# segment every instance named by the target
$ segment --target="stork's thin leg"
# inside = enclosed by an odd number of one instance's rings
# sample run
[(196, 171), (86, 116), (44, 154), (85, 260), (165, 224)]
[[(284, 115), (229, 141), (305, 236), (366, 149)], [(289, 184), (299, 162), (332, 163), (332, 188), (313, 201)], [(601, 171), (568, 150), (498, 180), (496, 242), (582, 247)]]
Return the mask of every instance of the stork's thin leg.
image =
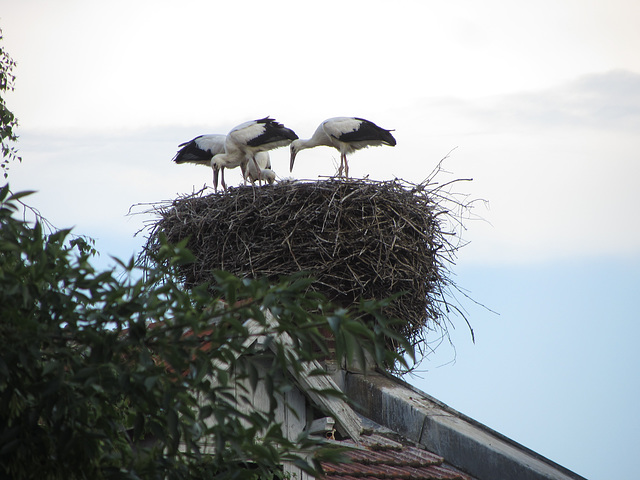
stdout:
[[(346, 156), (345, 154), (341, 154), (341, 162), (339, 170), (339, 176), (343, 176), (343, 172), (345, 171), (346, 165)], [(347, 171), (347, 175), (348, 177), (348, 173)]]
[(248, 174), (247, 169), (245, 164), (241, 164), (240, 166), (243, 179), (243, 185), (246, 186), (247, 174)]
[(261, 169), (260, 168), (258, 164), (256, 159), (255, 158), (255, 154), (252, 158), (254, 166), (255, 166), (255, 171), (259, 172), (258, 173), (258, 178), (260, 178)]
[[(252, 158), (253, 164), (255, 168), (255, 171), (258, 172), (258, 178), (259, 186), (261, 186), (261, 170), (254, 155)], [(255, 178), (252, 182), (252, 186), (254, 186), (254, 184)]]
[(349, 173), (348, 162), (346, 156), (346, 154), (344, 158), (345, 170), (345, 178), (348, 179), (349, 177)]
[(221, 183), (224, 190), (225, 191), (227, 191), (227, 186), (224, 179), (224, 167), (222, 167), (221, 170)]

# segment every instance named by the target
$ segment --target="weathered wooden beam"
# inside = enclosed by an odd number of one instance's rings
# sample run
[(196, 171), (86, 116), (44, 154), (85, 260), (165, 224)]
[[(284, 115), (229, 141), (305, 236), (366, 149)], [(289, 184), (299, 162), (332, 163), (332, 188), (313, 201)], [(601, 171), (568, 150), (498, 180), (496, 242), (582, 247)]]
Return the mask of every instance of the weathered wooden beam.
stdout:
[[(287, 369), (302, 392), (323, 411), (331, 415), (335, 419), (337, 432), (358, 442), (363, 429), (360, 419), (353, 409), (342, 399), (317, 393), (319, 391), (342, 391), (330, 376), (317, 375), (316, 371), (324, 369), (318, 361), (301, 362), (293, 347), (294, 343), (290, 335), (284, 332), (274, 336), (273, 340), (267, 343), (264, 326), (256, 321), (251, 319), (244, 322), (250, 336), (243, 343), (243, 347), (248, 347), (255, 342), (262, 346), (268, 346), (275, 351), (275, 341), (286, 348), (298, 365), (288, 365)], [(268, 326), (277, 328), (278, 320), (269, 311), (265, 311), (265, 316)], [(225, 362), (216, 361), (216, 367), (221, 368), (226, 368)]]
[(335, 420), (331, 417), (323, 417), (325, 418), (320, 418), (313, 421), (308, 428), (309, 434), (316, 434), (330, 432), (335, 428)]
[[(313, 374), (323, 368), (318, 361), (300, 362), (298, 367), (289, 364), (288, 369), (303, 392), (324, 411), (332, 415), (336, 422), (336, 428), (341, 434), (349, 437), (357, 443), (363, 430), (361, 420), (352, 408), (343, 399), (318, 394), (317, 391), (333, 390), (341, 391), (339, 387), (331, 377)], [(293, 341), (288, 333), (284, 332), (274, 339), (290, 350), (295, 361), (299, 359), (293, 348)], [(269, 325), (277, 326), (277, 320), (268, 310), (265, 315)]]

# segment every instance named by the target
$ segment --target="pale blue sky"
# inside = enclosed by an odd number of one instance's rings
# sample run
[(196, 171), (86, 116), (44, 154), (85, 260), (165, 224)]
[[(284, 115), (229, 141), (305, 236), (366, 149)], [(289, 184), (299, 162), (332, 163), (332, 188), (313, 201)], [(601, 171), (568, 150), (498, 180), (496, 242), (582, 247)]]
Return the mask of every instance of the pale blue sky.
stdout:
[[(132, 205), (170, 199), (211, 184), (211, 169), (171, 164), (178, 144), (202, 133), (224, 133), (245, 120), (272, 115), (306, 139), (321, 120), (332, 116), (358, 115), (395, 130), (398, 146), (355, 153), (350, 162), (351, 175), (421, 182), (452, 148), (441, 179), (474, 178), (455, 187), (458, 192), (488, 201), (477, 203), (462, 235), (470, 244), (461, 250), (453, 270), (457, 284), (496, 313), (461, 299), (477, 336), (473, 345), (463, 321), (453, 317), (452, 339), (458, 354), (445, 345), (423, 363), (421, 378), (408, 379), (417, 387), (532, 449), (590, 479), (629, 478), (637, 471), (640, 381), (639, 316), (633, 303), (640, 294), (640, 225), (635, 207), (640, 203), (640, 28), (640, 3), (634, 0), (544, 0), (532, 3), (497, 0), (482, 2), (383, 1), (266, 2), (144, 1), (0, 0), (0, 20), (6, 49), (18, 63), (16, 89), (7, 102), (20, 119), (19, 146), (24, 162), (9, 171), (12, 190), (38, 189), (31, 202), (58, 227), (75, 226), (75, 233), (96, 237), (104, 265), (112, 255), (125, 259), (139, 250), (143, 238), (133, 236), (149, 217), (126, 215)], [(311, 179), (334, 173), (337, 152), (320, 148), (300, 153), (292, 176)], [(283, 148), (272, 153), (273, 167), (281, 177), (288, 177), (288, 152)], [(233, 171), (226, 180), (238, 184), (241, 176)]]

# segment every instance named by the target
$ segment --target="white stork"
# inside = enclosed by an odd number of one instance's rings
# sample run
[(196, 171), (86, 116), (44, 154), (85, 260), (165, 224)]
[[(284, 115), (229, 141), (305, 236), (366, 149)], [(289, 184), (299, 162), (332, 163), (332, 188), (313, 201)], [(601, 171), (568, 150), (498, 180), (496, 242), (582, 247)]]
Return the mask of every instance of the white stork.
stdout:
[[(225, 147), (226, 135), (220, 134), (209, 134), (207, 135), (201, 135), (179, 145), (179, 149), (173, 159), (176, 164), (190, 163), (194, 164), (210, 166), (213, 168), (212, 157), (225, 152)], [(217, 185), (217, 172), (214, 168), (214, 185)]]
[(338, 176), (341, 176), (343, 171), (348, 179), (348, 170), (347, 155), (364, 148), (381, 145), (396, 146), (396, 141), (389, 130), (383, 129), (372, 122), (358, 117), (334, 117), (326, 120), (320, 124), (310, 139), (306, 140), (299, 139), (292, 142), (290, 146), (291, 155), (290, 162), (290, 171), (292, 171), (296, 155), (301, 150), (318, 146), (328, 146), (333, 147), (340, 151), (341, 159)]
[[(246, 122), (233, 128), (226, 137), (225, 148), (225, 153), (216, 155), (211, 162), (215, 172), (218, 168), (234, 168), (240, 165), (245, 183), (247, 178), (247, 164), (252, 161), (258, 172), (260, 170), (255, 158), (259, 152), (264, 152), (288, 145), (299, 137), (293, 131), (269, 117)], [(216, 186), (217, 181), (213, 180)]]
[(271, 164), (270, 157), (268, 152), (258, 152), (255, 156), (255, 162), (250, 161), (247, 165), (246, 177), (253, 185), (257, 180), (261, 186), (263, 180), (271, 184), (275, 183), (276, 175), (272, 169)]

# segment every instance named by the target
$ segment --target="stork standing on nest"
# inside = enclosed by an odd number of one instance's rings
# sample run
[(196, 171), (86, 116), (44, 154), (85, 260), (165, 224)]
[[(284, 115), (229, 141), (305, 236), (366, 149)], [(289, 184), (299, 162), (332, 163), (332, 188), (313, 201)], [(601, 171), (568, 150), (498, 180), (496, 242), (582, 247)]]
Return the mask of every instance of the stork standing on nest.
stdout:
[[(271, 118), (267, 117), (260, 119), (246, 122), (233, 128), (226, 137), (225, 146), (225, 152), (215, 156), (211, 162), (214, 169), (214, 185), (217, 189), (217, 169), (241, 167), (243, 178), (246, 184), (248, 163), (253, 162), (259, 173), (260, 169), (255, 158), (259, 152), (266, 152), (289, 144), (299, 138), (294, 131), (288, 128)], [(222, 178), (222, 184), (225, 189), (224, 178)]]
[[(207, 135), (201, 135), (187, 142), (180, 144), (178, 151), (172, 160), (177, 164), (189, 163), (210, 166), (213, 168), (212, 157), (225, 152), (225, 147), (226, 135), (220, 134), (209, 134)], [(214, 168), (214, 185), (216, 182), (216, 173)]]
[(335, 117), (324, 121), (320, 124), (311, 138), (307, 140), (298, 139), (293, 141), (290, 146), (291, 155), (290, 164), (290, 171), (292, 171), (296, 156), (300, 150), (322, 146), (328, 146), (333, 147), (340, 151), (341, 159), (338, 176), (342, 176), (343, 170), (346, 178), (348, 178), (348, 170), (347, 155), (364, 148), (381, 145), (396, 146), (396, 141), (389, 130), (382, 128), (370, 121), (356, 117)]

